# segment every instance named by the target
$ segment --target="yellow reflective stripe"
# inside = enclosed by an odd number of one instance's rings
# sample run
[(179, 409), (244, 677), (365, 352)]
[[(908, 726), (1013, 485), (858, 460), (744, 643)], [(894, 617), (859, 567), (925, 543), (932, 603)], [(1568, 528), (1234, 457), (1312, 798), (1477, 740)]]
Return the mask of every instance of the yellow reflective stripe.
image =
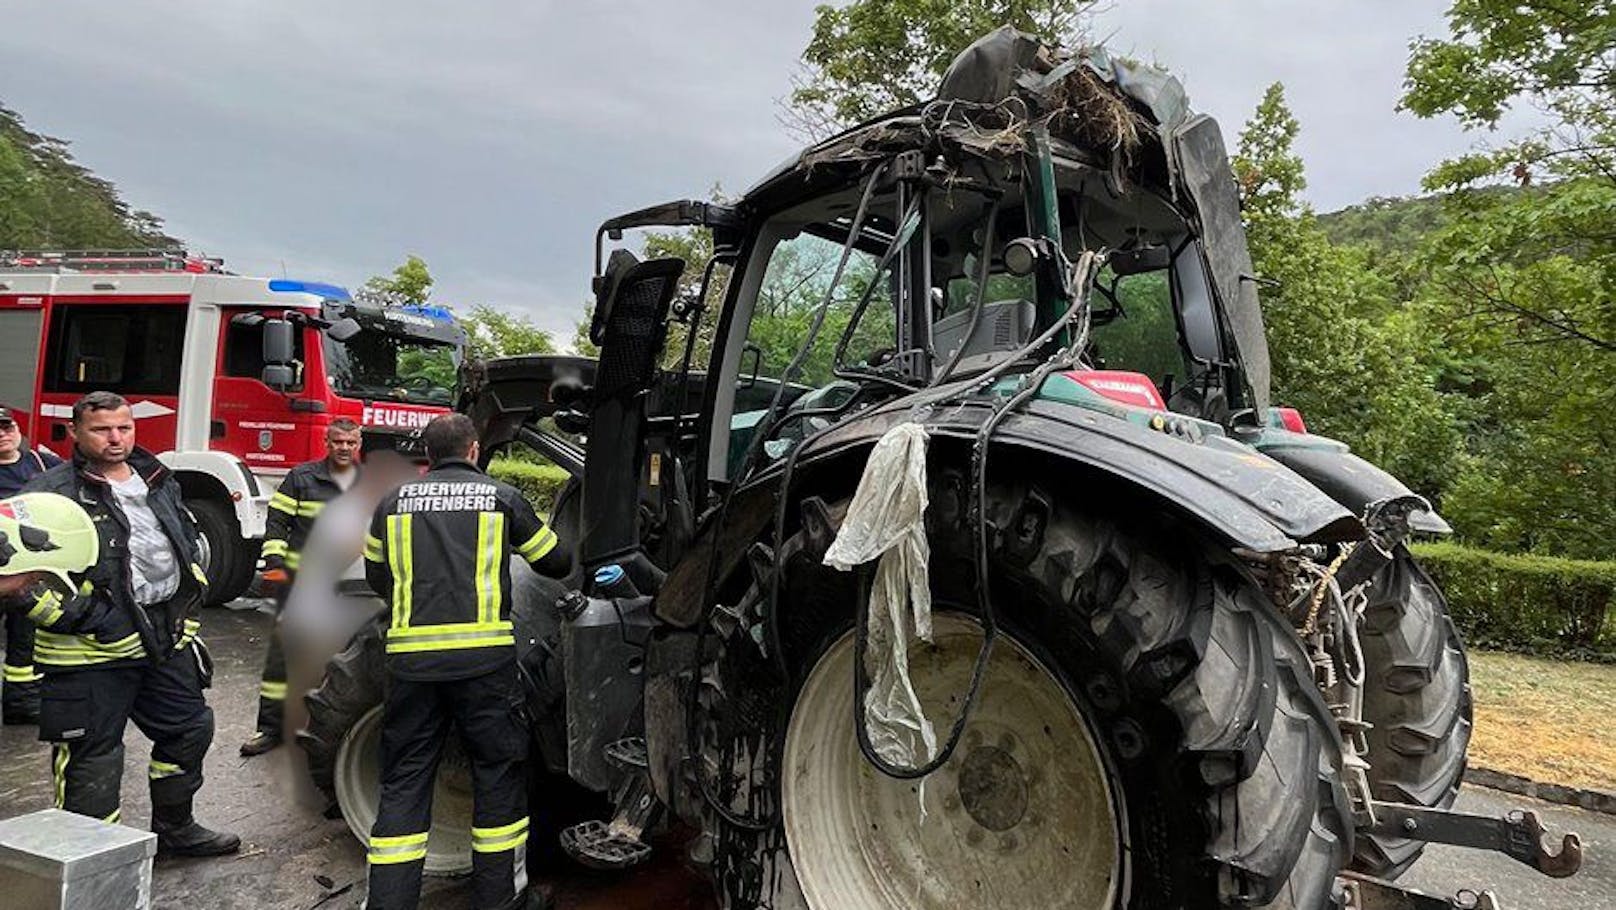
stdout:
[(53, 778), (54, 786), (53, 803), (54, 807), (60, 809), (64, 807), (65, 799), (66, 770), (70, 755), (70, 749), (67, 743), (53, 744)]
[(100, 642), (91, 636), (70, 635), (55, 633), (42, 629), (37, 634), (35, 644), (35, 657), (37, 662), (49, 666), (74, 666), (141, 657), (145, 654), (137, 632), (111, 643)]
[(434, 625), (388, 630), (385, 649), (387, 653), (406, 653), (453, 650), (515, 645), (511, 622), (489, 623), (467, 623)]
[(177, 764), (163, 761), (153, 758), (149, 761), (148, 776), (150, 780), (159, 780), (184, 774), (184, 769)]
[(385, 562), (382, 541), (375, 537), (367, 533), (364, 539), (364, 557), (367, 561), (379, 563)]
[(87, 596), (93, 592), (93, 585), (89, 580), (85, 580), (79, 585), (78, 592), (80, 595)]
[(118, 824), (121, 820), (121, 807), (120, 807), (101, 819), (101, 821), (110, 824)]
[(261, 548), (261, 555), (266, 557), (273, 556), (284, 556), (288, 549), (288, 543), (284, 540), (271, 538), (265, 540)]
[(299, 552), (288, 550), (284, 555), (283, 560), (285, 567), (290, 570), (295, 570), (299, 568), (301, 563), (301, 556)]
[(477, 597), (478, 622), (491, 623), (497, 622), (501, 598), (500, 567), (505, 548), (504, 541), (504, 514), (500, 512), (479, 512), (475, 581)]
[(526, 842), (528, 835), (529, 819), (525, 817), (508, 825), (495, 828), (471, 828), (473, 852), (494, 853), (510, 850)]
[(325, 506), (325, 502), (315, 501), (301, 501), (297, 507), (297, 515), (300, 517), (306, 517), (311, 518), (317, 516)]
[(386, 837), (371, 837), (368, 846), (367, 861), (372, 864), (392, 864), (410, 862), (422, 859), (426, 856), (428, 833)]
[(0, 674), (6, 683), (29, 683), (39, 681), (42, 677), (36, 673), (32, 665), (16, 666), (8, 664), (0, 664)]
[(208, 580), (205, 572), (199, 564), (191, 563), (191, 569), (195, 578), (204, 586), (208, 585)]
[(392, 628), (399, 629), (409, 626), (412, 603), (413, 571), (412, 532), (412, 514), (387, 516), (389, 562), (393, 578)]
[(181, 637), (174, 647), (176, 651), (188, 646), (191, 642), (197, 638), (200, 630), (200, 621), (192, 619), (184, 619), (183, 624)]
[(287, 692), (287, 683), (281, 682), (261, 681), (259, 689), (260, 697), (270, 700), (285, 700)]
[(294, 516), (298, 514), (299, 508), (299, 502), (288, 495), (278, 491), (272, 495), (269, 506), (288, 515)]
[(516, 549), (525, 561), (534, 562), (540, 559), (554, 548), (558, 542), (557, 535), (549, 527), (544, 527)]
[(26, 614), (28, 619), (39, 625), (52, 625), (62, 617), (63, 612), (60, 608), (62, 600), (60, 593), (53, 589), (46, 589), (36, 597), (35, 604)]

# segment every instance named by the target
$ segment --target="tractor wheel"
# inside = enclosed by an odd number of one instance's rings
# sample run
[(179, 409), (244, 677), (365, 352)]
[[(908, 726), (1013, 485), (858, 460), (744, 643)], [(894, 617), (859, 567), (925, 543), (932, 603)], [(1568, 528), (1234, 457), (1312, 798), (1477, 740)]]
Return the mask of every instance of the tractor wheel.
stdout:
[(339, 801), (339, 790), (336, 778), (339, 752), (345, 739), (368, 713), (382, 704), (385, 692), (384, 635), (390, 618), (384, 609), (358, 630), (344, 650), (335, 655), (328, 664), (320, 686), (304, 695), (308, 724), (296, 733), (298, 742), (305, 753), (312, 782), (330, 801)]
[[(1184, 529), (1133, 533), (1072, 508), (1037, 490), (990, 487), (987, 518), (1006, 532), (994, 547), (992, 593), (999, 632), (978, 701), (952, 760), (922, 781), (886, 778), (864, 759), (855, 741), (850, 605), (858, 595), (853, 577), (819, 566), (824, 544), (806, 530), (779, 548), (781, 626), (774, 636), (743, 628), (727, 642), (704, 702), (702, 748), (716, 775), (708, 811), (716, 846), (716, 876), (726, 907), (909, 908), (1060, 906), (1085, 910), (1262, 907), (1277, 910), (1319, 910), (1330, 905), (1336, 874), (1349, 861), (1353, 834), (1337, 726), (1313, 683), (1309, 661), (1296, 637), (1248, 576)], [(973, 558), (960, 497), (933, 492), (929, 522), (935, 639), (908, 652), (913, 683), (942, 741), (962, 703), (983, 633), (974, 601)], [(792, 706), (781, 735), (753, 723), (764, 700)], [(787, 680), (773, 687), (756, 682), (775, 660), (784, 660)], [(779, 658), (757, 657), (752, 641), (780, 643)]]
[[(1372, 580), (1361, 639), (1367, 668), (1363, 699), (1363, 719), (1373, 725), (1368, 734), (1371, 791), (1377, 799), (1447, 809), (1454, 803), (1466, 765), (1466, 753), (1472, 727), (1472, 702), (1465, 651), (1440, 589), (1405, 549), (1399, 548), (1395, 558)], [(1424, 842), (1376, 836), (1358, 839), (1355, 867), (1384, 879), (1400, 875), (1420, 856)]]

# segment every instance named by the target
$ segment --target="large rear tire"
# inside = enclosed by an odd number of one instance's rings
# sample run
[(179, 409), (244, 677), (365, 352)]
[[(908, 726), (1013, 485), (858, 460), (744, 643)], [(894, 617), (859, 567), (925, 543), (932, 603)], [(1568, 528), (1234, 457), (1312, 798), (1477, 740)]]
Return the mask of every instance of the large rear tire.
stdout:
[[(1372, 580), (1361, 639), (1367, 668), (1363, 700), (1363, 719), (1373, 725), (1368, 733), (1371, 792), (1377, 799), (1447, 809), (1454, 803), (1466, 765), (1466, 753), (1472, 729), (1473, 708), (1465, 650), (1440, 589), (1404, 548), (1399, 548), (1394, 559)], [(1368, 835), (1358, 840), (1355, 867), (1385, 879), (1402, 874), (1421, 854), (1425, 842)]]
[[(851, 578), (818, 565), (823, 546), (801, 533), (779, 548), (783, 575), (778, 635), (791, 679), (772, 692), (759, 692), (755, 633), (731, 635), (715, 669), (717, 699), (709, 693), (703, 745), (719, 771), (709, 823), (718, 843), (715, 871), (726, 907), (886, 908), (1071, 906), (1085, 910), (1262, 907), (1278, 910), (1321, 910), (1331, 904), (1336, 873), (1349, 861), (1354, 832), (1342, 778), (1343, 746), (1298, 639), (1243, 570), (1182, 528), (1129, 531), (1073, 508), (1049, 492), (1007, 485), (990, 488), (986, 514), (1001, 534), (992, 559), (994, 606), (1003, 637), (992, 662), (1018, 669), (990, 671), (988, 683), (1022, 693), (1011, 700), (985, 690), (952, 765), (920, 782), (886, 779), (861, 757), (852, 738), (848, 630), (857, 590)], [(956, 680), (976, 655), (947, 611), (973, 614), (972, 550), (960, 496), (944, 477), (931, 498), (932, 583), (941, 640), (910, 650), (917, 686), (935, 693), (927, 712), (943, 737), (958, 709)], [(761, 698), (795, 706), (784, 737), (755, 722)], [(841, 774), (859, 798), (780, 786), (776, 778), (834, 781)], [(1027, 742), (1040, 734), (1065, 743), (1059, 762), (1042, 761)], [(1030, 797), (996, 801), (979, 816), (964, 807), (985, 792)], [(784, 819), (760, 832), (734, 814)], [(847, 712), (839, 731), (830, 728), (827, 698)], [(957, 837), (917, 829), (923, 803), (928, 824)], [(1053, 802), (1062, 796), (1082, 803), (1082, 812)], [(1104, 784), (1081, 783), (1092, 771)]]

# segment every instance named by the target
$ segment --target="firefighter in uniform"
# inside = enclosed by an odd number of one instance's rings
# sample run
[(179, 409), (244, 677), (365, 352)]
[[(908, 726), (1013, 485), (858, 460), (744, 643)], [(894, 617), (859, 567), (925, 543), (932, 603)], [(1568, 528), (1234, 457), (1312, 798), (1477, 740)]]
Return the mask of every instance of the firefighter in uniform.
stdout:
[(381, 795), (368, 849), (370, 910), (417, 907), (431, 818), (431, 797), (442, 744), (451, 724), (459, 730), (473, 776), (473, 893), (476, 908), (523, 907), (526, 897), (527, 789), (523, 768), (529, 736), (521, 717), (513, 628), (510, 619), (510, 552), (516, 553), (543, 574), (561, 578), (570, 569), (570, 556), (517, 490), (479, 471), (475, 429), (469, 417), (452, 413), (435, 418), (422, 434), (431, 469), (382, 499), (365, 540), (366, 575), (372, 587), (392, 608), (385, 646), (388, 681), (384, 715)]
[[(316, 518), (325, 505), (353, 486), (359, 471), (356, 461), (361, 447), (361, 428), (349, 418), (338, 418), (329, 425), (325, 433), (326, 457), (292, 467), (271, 499), (264, 541), (261, 551), (264, 561), (264, 580), (274, 587), (274, 605), (277, 616), (282, 610), (301, 561), (303, 547)], [(287, 693), (287, 668), (278, 624), (271, 633), (259, 690), (259, 706), (256, 731), (239, 749), (244, 758), (259, 755), (276, 748), (284, 739), (284, 706)]]
[[(0, 721), (8, 725), (38, 723), (40, 677), (33, 665), (34, 626), (19, 612), (8, 612), (4, 618), (6, 643), (3, 662), (0, 666)], [(26, 446), (12, 412), (0, 406), (0, 498), (16, 495), (28, 480), (62, 461), (53, 454), (31, 450)]]
[(148, 777), (159, 856), (209, 856), (237, 852), (239, 837), (209, 830), (193, 820), (192, 801), (202, 782), (203, 760), (213, 737), (213, 716), (201, 693), (211, 680), (211, 664), (197, 635), (206, 579), (199, 563), (197, 529), (182, 503), (178, 483), (156, 457), (136, 446), (134, 422), (128, 402), (114, 393), (92, 391), (72, 406), (72, 432), (75, 444), (72, 460), (33, 478), (24, 491), (65, 495), (90, 515), (98, 532), (100, 557), (87, 571), (72, 598), (50, 589), (38, 591), (26, 611), (37, 627), (35, 659), (43, 674), (39, 738), (51, 744), (56, 807), (115, 823), (119, 820), (125, 727), (130, 719), (153, 741)]

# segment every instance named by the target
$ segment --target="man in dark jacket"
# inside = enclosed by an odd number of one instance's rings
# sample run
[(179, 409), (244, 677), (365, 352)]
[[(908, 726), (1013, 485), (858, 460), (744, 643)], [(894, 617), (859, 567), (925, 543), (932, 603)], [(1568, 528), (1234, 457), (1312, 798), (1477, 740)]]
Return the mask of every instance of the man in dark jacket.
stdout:
[(416, 908), (431, 819), (432, 790), (445, 734), (452, 725), (459, 730), (473, 778), (473, 903), (478, 910), (520, 907), (530, 901), (525, 863), (528, 826), (525, 762), (528, 734), (515, 709), (520, 701), (510, 597), (510, 553), (514, 551), (542, 574), (563, 578), (571, 558), (518, 491), (477, 469), (478, 446), (474, 425), (464, 414), (435, 417), (422, 434), (431, 468), (422, 478), (405, 483), (380, 502), (365, 542), (366, 577), (373, 589), (391, 605), (391, 621), (384, 644), (388, 677), (381, 756), (382, 778), (378, 813), (369, 842), (369, 909)]
[[(6, 640), (3, 664), (0, 664), (0, 721), (7, 725), (37, 723), (39, 706), (39, 675), (33, 665), (34, 626), (19, 611), (6, 612), (4, 621)], [(62, 460), (51, 453), (31, 451), (27, 448), (13, 415), (8, 409), (0, 406), (0, 500), (20, 492), (27, 481), (55, 465)]]
[[(359, 470), (356, 460), (361, 449), (361, 429), (349, 418), (338, 418), (331, 423), (325, 432), (326, 457), (292, 467), (272, 497), (262, 552), (264, 560), (264, 581), (274, 587), (275, 613), (280, 614), (302, 559), (302, 550), (316, 519), (325, 505), (353, 486)], [(256, 732), (239, 749), (244, 758), (274, 750), (284, 739), (284, 707), (287, 694), (287, 668), (278, 625), (271, 633), (259, 691), (259, 709)]]
[(159, 856), (217, 856), (239, 850), (239, 837), (208, 830), (194, 821), (191, 802), (202, 781), (203, 760), (213, 736), (213, 716), (202, 695), (211, 674), (196, 619), (207, 581), (200, 564), (196, 529), (169, 471), (150, 453), (135, 446), (135, 426), (128, 403), (115, 393), (91, 392), (72, 407), (73, 459), (32, 479), (24, 490), (58, 493), (78, 503), (93, 519), (100, 537), (100, 559), (85, 574), (76, 597), (64, 598), (54, 590), (42, 590), (26, 613), (38, 627), (34, 660), (44, 673), (39, 737), (52, 744), (56, 807), (112, 822), (119, 821), (124, 729), (130, 719), (154, 742), (148, 773)]

